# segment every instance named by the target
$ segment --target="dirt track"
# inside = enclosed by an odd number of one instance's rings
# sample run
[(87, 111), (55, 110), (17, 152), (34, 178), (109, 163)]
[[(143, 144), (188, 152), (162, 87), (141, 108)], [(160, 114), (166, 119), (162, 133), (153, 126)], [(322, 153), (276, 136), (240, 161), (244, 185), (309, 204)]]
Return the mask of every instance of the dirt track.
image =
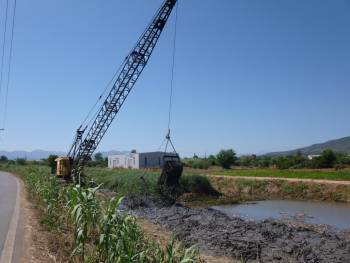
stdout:
[(259, 222), (246, 221), (239, 218), (231, 218), (218, 211), (211, 209), (193, 209), (178, 205), (168, 206), (158, 200), (150, 198), (126, 198), (121, 208), (127, 210), (136, 217), (145, 218), (166, 228), (181, 236), (184, 241), (189, 244), (198, 244), (201, 251), (209, 252), (214, 255), (227, 256), (241, 260), (244, 262), (317, 262), (350, 262), (350, 242), (343, 239), (337, 234), (324, 229), (319, 231), (306, 226), (299, 225), (293, 226), (287, 223), (275, 220), (266, 220)]

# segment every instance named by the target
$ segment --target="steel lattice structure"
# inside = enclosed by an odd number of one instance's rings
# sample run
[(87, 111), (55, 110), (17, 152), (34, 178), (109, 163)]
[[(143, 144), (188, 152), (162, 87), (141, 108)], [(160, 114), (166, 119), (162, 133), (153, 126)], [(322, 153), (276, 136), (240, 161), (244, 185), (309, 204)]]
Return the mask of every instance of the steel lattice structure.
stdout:
[(128, 96), (145, 67), (157, 43), (167, 21), (173, 9), (176, 4), (177, 0), (166, 0), (158, 11), (157, 13), (148, 27), (139, 39), (136, 45), (123, 62), (120, 73), (106, 98), (98, 112), (94, 121), (88, 130), (87, 134), (83, 140), (83, 135), (86, 128), (82, 129), (80, 127), (77, 131), (76, 137), (70, 150), (67, 157), (71, 158), (73, 162), (72, 173), (74, 175), (81, 171), (85, 164), (91, 157), (114, 119)]

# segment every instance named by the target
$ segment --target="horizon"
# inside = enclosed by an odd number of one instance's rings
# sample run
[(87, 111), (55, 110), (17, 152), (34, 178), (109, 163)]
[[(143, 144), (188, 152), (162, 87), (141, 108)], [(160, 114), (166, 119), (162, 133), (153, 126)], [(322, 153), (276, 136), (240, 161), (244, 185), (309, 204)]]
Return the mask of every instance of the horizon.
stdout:
[[(238, 152), (233, 149), (236, 153), (238, 157), (244, 156), (257, 155), (259, 156), (267, 154), (274, 154), (292, 151), (295, 151), (304, 148), (320, 144), (326, 143), (332, 141), (339, 140), (347, 138), (350, 138), (350, 136), (328, 140), (323, 142), (318, 142), (307, 145), (305, 145), (301, 147), (283, 150), (284, 151), (274, 151), (260, 152), (242, 153)], [(35, 152), (44, 152), (48, 154), (54, 153), (57, 154), (67, 154), (67, 151), (57, 150), (56, 150), (55, 150), (33, 149), (35, 150), (14, 150), (12, 151), (0, 150), (0, 152), (6, 152), (10, 153), (19, 152), (24, 152), (29, 154)], [(219, 151), (215, 153), (197, 153), (195, 152), (182, 155), (180, 154), (182, 158), (189, 158), (195, 155), (196, 155), (202, 158), (203, 157), (207, 157), (210, 155), (216, 155)], [(99, 153), (103, 153), (104, 154), (112, 152), (120, 152), (118, 153), (130, 152), (133, 150), (135, 150), (140, 153), (141, 152), (151, 152), (149, 151), (138, 151), (137, 149), (123, 150), (109, 149), (111, 150), (107, 150), (97, 151), (93, 154)], [(220, 149), (220, 150), (229, 149), (227, 148), (222, 148), (224, 149)]]
[[(219, 3), (208, 0), (194, 0), (189, 2), (180, 1), (179, 12), (172, 122), (172, 134), (176, 149), (183, 156), (193, 155), (216, 154), (220, 149), (232, 148), (239, 154), (255, 153), (260, 154), (290, 150), (347, 136), (350, 132), (350, 125), (347, 121), (347, 99), (349, 95), (350, 47), (350, 4), (346, 1), (307, 1), (261, 2), (257, 0), (249, 2), (224, 0)], [(5, 131), (0, 131), (0, 150), (12, 151), (16, 150), (53, 149), (64, 152), (69, 149), (76, 129), (102, 91), (104, 86), (136, 41), (163, 0), (153, 0), (146, 3), (135, 1), (121, 2), (87, 3), (83, 1), (51, 3), (36, 0), (18, 3), (8, 110)], [(109, 149), (137, 149), (141, 151), (157, 150), (166, 135), (173, 34), (175, 21), (173, 13), (146, 69), (136, 86), (96, 151), (100, 152)], [(2, 120), (4, 97), (0, 94), (0, 124)], [(132, 18), (126, 10), (130, 10), (135, 14)], [(197, 10), (199, 2), (202, 8)]]

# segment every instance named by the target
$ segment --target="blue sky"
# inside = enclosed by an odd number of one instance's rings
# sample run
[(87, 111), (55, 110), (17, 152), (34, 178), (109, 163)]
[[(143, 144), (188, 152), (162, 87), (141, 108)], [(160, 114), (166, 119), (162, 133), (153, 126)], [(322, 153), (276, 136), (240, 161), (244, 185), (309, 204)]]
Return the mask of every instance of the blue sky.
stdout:
[[(295, 148), (326, 140), (350, 135), (349, 107), (350, 85), (350, 1), (288, 0), (219, 0), (180, 0), (179, 13), (172, 127), (173, 140), (179, 152), (185, 155), (215, 153), (222, 148), (233, 148), (239, 153), (257, 153)], [(0, 149), (9, 150), (69, 150), (75, 131), (109, 80), (130, 50), (162, 1), (158, 0), (58, 1), (18, 0), (12, 73), (6, 131), (1, 134)], [(140, 151), (158, 150), (167, 129), (167, 113), (171, 71), (172, 41), (174, 26), (174, 16), (172, 16), (146, 69), (100, 145), (99, 150), (127, 150), (135, 148)], [(1, 1), (0, 18), (3, 26), (3, 11), (5, 1)], [(0, 106), (2, 117), (3, 107), (3, 94)]]

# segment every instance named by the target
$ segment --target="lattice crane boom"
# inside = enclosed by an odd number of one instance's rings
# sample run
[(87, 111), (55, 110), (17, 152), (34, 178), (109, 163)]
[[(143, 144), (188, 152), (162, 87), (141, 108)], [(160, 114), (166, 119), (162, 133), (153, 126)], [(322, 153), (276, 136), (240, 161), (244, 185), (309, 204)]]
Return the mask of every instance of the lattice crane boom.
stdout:
[(176, 4), (177, 0), (165, 0), (165, 1), (147, 28), (141, 36), (133, 49), (125, 59), (121, 68), (119, 75), (116, 80), (109, 93), (99, 110), (93, 123), (87, 130), (86, 136), (82, 138), (86, 128), (81, 127), (77, 130), (76, 137), (70, 150), (67, 157), (71, 160), (72, 171), (73, 175), (77, 175), (91, 157), (125, 101), (145, 67), (157, 43), (167, 21), (173, 9)]

